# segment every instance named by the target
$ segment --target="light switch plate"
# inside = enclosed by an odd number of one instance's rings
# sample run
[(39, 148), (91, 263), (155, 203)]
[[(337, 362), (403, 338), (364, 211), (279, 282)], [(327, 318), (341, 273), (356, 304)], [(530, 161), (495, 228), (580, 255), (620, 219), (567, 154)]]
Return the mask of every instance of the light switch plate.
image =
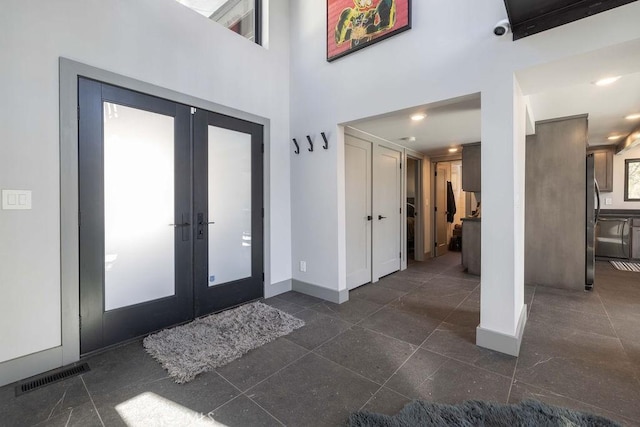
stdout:
[(2, 210), (28, 210), (32, 209), (32, 192), (29, 190), (2, 190)]
[(612, 205), (612, 198), (605, 198), (605, 205)]

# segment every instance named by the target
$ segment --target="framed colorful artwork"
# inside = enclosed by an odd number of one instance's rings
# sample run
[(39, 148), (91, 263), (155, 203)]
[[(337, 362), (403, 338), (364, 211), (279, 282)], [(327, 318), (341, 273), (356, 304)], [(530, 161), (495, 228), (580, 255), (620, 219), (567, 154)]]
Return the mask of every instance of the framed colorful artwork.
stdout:
[(327, 0), (327, 61), (331, 61), (368, 46), (411, 28), (411, 0)]

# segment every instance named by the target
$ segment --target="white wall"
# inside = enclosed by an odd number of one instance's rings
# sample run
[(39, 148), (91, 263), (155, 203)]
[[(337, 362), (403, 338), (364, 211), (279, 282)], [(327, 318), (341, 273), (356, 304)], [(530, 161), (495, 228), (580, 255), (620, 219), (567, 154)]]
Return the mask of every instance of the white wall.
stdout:
[[(625, 163), (625, 159), (640, 158), (640, 146), (638, 146), (613, 156), (613, 192), (602, 193), (601, 197), (602, 209), (640, 209), (640, 202), (624, 201), (624, 191)], [(612, 205), (606, 205), (605, 203), (605, 198), (612, 198)]]
[(263, 117), (271, 119), (270, 162), (270, 189), (271, 262), (266, 267), (270, 274), (270, 282), (274, 283), (291, 278), (290, 222), (289, 95), (289, 8), (287, 0), (270, 0), (269, 50), (258, 46), (171, 0), (26, 0), (4, 2), (0, 22), (0, 94), (3, 101), (0, 105), (0, 188), (33, 190), (33, 211), (0, 211), (0, 362), (60, 345), (59, 111), (58, 60), (60, 56)]
[[(326, 62), (326, 45), (325, 1), (296, 1), (291, 3), (292, 135), (300, 139), (309, 134), (316, 135), (321, 131), (328, 131), (331, 137), (330, 150), (317, 153), (303, 153), (292, 160), (292, 226), (294, 265), (303, 258), (309, 264), (307, 273), (293, 272), (294, 278), (337, 290), (342, 279), (339, 267), (344, 247), (344, 213), (337, 205), (342, 204), (344, 182), (340, 172), (345, 167), (340, 153), (343, 149), (337, 125), (358, 119), (472, 93), (482, 92), (483, 108), (488, 104), (506, 102), (512, 105), (513, 93), (490, 92), (494, 81), (511, 81), (516, 70), (601, 48), (640, 37), (637, 18), (640, 14), (640, 3), (635, 3), (514, 42), (508, 37), (496, 38), (491, 31), (495, 23), (506, 16), (503, 1), (454, 0), (450, 1), (424, 0), (413, 2), (413, 29), (331, 63)], [(500, 177), (504, 170), (497, 165), (486, 172)], [(493, 142), (485, 140), (483, 128), (483, 146)], [(499, 127), (500, 115), (493, 117)]]

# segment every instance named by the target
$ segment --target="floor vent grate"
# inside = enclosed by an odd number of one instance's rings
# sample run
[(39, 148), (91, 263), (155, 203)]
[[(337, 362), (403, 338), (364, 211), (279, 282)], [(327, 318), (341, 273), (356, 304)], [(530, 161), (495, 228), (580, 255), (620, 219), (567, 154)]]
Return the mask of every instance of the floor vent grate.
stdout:
[(91, 371), (87, 363), (82, 363), (82, 364), (60, 369), (50, 373), (40, 375), (32, 378), (17, 385), (15, 389), (15, 395), (18, 396), (46, 386), (50, 384), (65, 380), (65, 379)]

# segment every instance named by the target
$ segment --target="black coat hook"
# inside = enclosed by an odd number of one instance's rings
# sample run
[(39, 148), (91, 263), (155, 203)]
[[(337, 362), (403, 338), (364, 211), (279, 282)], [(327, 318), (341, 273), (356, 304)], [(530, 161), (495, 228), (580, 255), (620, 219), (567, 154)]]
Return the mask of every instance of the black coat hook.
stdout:
[(324, 141), (323, 149), (324, 147), (324, 149), (328, 149), (328, 141), (326, 136), (324, 132), (321, 132), (321, 135)]
[(299, 154), (300, 153), (299, 146), (295, 138), (293, 138), (293, 143), (295, 144), (296, 148), (297, 149), (293, 152), (296, 154)]
[(315, 151), (314, 150), (313, 143), (310, 136), (308, 134), (306, 137), (309, 143), (310, 147), (308, 150), (311, 152)]

